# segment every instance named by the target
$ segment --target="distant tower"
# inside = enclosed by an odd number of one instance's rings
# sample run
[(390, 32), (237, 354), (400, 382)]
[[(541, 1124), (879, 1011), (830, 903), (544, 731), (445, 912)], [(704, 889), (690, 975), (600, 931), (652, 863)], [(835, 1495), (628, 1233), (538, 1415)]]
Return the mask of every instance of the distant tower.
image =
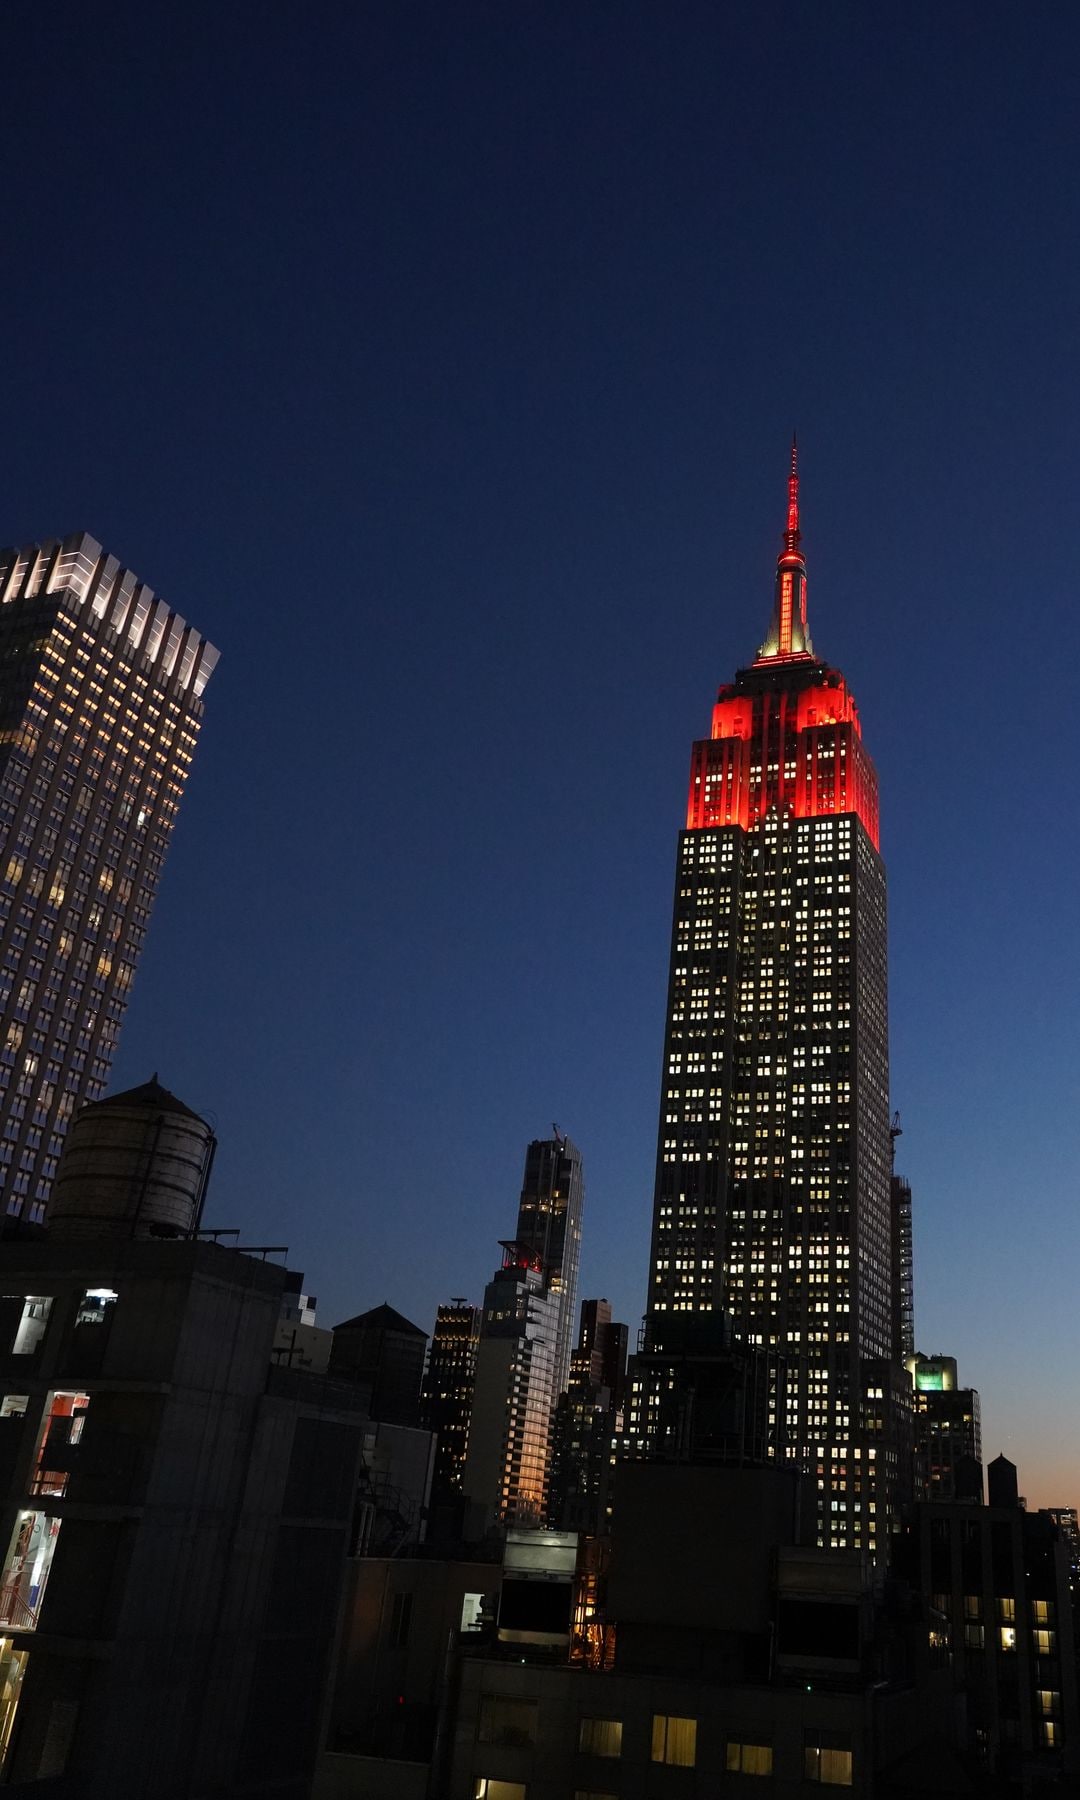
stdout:
[(547, 1288), (558, 1299), (559, 1317), (554, 1369), (555, 1393), (563, 1391), (568, 1377), (579, 1270), (584, 1184), (581, 1156), (573, 1142), (556, 1131), (551, 1139), (534, 1141), (528, 1145), (515, 1240), (520, 1248), (538, 1260)]
[(203, 693), (219, 652), (91, 537), (78, 533), (68, 539), (0, 551), (0, 1208), (36, 1222), (44, 1217), (66, 1125), (80, 1106), (103, 1092), (203, 716)]
[(915, 1342), (912, 1219), (912, 1196), (909, 1181), (893, 1172), (890, 1183), (890, 1202), (892, 1249), (894, 1358), (901, 1361), (913, 1355)]
[(545, 1523), (548, 1505), (551, 1433), (555, 1399), (555, 1361), (560, 1319), (559, 1296), (547, 1286), (538, 1257), (510, 1240), (504, 1246), (504, 1261), (485, 1291), (463, 1488), (480, 1515), (475, 1524), (536, 1525)]
[(548, 1510), (552, 1422), (556, 1401), (566, 1383), (577, 1285), (584, 1184), (581, 1155), (571, 1141), (556, 1130), (551, 1140), (536, 1140), (528, 1146), (515, 1238), (503, 1242), (503, 1261), (484, 1294), (463, 1490), (479, 1516), (489, 1523), (542, 1524)]
[(481, 1310), (469, 1302), (457, 1299), (438, 1307), (422, 1389), (421, 1424), (437, 1435), (432, 1490), (441, 1495), (460, 1490), (467, 1449), (475, 1381)]
[[(776, 1455), (784, 1445), (817, 1472), (818, 1542), (826, 1547), (884, 1549), (895, 1499), (891, 1481), (901, 1462), (888, 1413), (894, 1391), (889, 1179), (886, 880), (879, 848), (878, 777), (863, 741), (856, 703), (842, 674), (817, 656), (808, 628), (806, 563), (801, 547), (798, 470), (793, 445), (786, 516), (770, 626), (755, 660), (719, 691), (708, 736), (693, 746), (686, 822), (678, 847), (645, 1346), (654, 1373), (668, 1356), (671, 1389), (678, 1388), (680, 1359), (729, 1313), (738, 1341), (787, 1365), (770, 1398), (771, 1441)], [(642, 1394), (639, 1418), (658, 1411), (658, 1394)]]
[(553, 1430), (552, 1467), (548, 1516), (553, 1526), (598, 1535), (606, 1528), (613, 1439), (622, 1431), (628, 1340), (627, 1325), (612, 1321), (610, 1304), (602, 1298), (582, 1302), (579, 1336), (572, 1357), (568, 1388), (557, 1401)]
[(973, 1490), (980, 1501), (982, 1496), (982, 1455), (979, 1393), (974, 1389), (958, 1387), (956, 1360), (950, 1357), (917, 1355), (910, 1359), (914, 1382), (914, 1426), (917, 1497), (937, 1501), (964, 1500)]

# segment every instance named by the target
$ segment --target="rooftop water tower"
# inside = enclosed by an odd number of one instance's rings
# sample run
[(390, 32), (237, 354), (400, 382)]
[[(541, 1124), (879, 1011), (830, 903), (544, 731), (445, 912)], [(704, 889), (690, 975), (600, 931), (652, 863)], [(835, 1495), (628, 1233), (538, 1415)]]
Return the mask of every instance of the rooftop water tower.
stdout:
[(144, 1085), (84, 1106), (69, 1126), (47, 1214), (50, 1234), (55, 1239), (188, 1237), (197, 1229), (216, 1142), (211, 1125), (160, 1085), (156, 1074)]

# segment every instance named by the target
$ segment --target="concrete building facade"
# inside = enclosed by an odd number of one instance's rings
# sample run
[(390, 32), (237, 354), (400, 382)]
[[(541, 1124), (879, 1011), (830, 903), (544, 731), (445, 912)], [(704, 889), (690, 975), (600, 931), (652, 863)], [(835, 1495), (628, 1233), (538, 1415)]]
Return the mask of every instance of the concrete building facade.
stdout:
[(197, 1117), (155, 1082), (85, 1109), (74, 1122), (60, 1167), (54, 1222), (48, 1232), (11, 1219), (0, 1245), (0, 1660), (3, 1667), (0, 1781), (18, 1793), (48, 1781), (63, 1799), (192, 1800), (196, 1795), (304, 1797), (309, 1793), (354, 1513), (365, 1414), (353, 1390), (271, 1361), (288, 1272), (276, 1263), (193, 1236), (202, 1183)]

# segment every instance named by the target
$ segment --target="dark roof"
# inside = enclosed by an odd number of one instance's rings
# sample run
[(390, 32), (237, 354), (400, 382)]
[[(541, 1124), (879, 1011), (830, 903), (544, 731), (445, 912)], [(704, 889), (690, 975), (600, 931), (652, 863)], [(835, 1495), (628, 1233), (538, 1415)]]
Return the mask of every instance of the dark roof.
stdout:
[(393, 1331), (426, 1339), (427, 1334), (384, 1301), (381, 1305), (332, 1327), (335, 1332), (364, 1327), (388, 1331)]
[(156, 1071), (149, 1081), (118, 1094), (108, 1096), (101, 1100), (89, 1103), (92, 1107), (144, 1107), (150, 1110), (168, 1111), (199, 1120), (204, 1123), (200, 1116), (160, 1084)]

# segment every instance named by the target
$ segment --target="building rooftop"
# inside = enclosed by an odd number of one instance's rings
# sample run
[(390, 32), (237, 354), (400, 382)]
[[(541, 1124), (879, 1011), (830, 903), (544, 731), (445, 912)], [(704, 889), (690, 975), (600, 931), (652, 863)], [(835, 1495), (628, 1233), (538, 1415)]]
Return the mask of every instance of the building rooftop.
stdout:
[(428, 1334), (408, 1320), (386, 1302), (333, 1327), (334, 1332), (363, 1327), (369, 1327), (426, 1338)]
[(205, 1122), (201, 1116), (161, 1085), (155, 1072), (148, 1081), (133, 1088), (86, 1104), (96, 1109), (104, 1107), (144, 1107), (149, 1110), (160, 1110), (169, 1111)]

